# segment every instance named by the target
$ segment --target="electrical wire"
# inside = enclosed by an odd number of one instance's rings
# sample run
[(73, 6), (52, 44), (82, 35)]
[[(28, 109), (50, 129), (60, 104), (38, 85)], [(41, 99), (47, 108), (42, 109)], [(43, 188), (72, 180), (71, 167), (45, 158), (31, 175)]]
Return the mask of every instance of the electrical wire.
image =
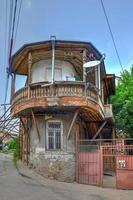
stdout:
[(106, 10), (104, 5), (103, 0), (100, 0), (102, 7), (106, 20), (109, 30), (112, 40), (116, 53), (120, 66), (122, 70), (122, 73), (124, 71), (123, 68), (121, 60), (119, 54), (116, 43), (114, 37), (111, 27), (111, 25), (110, 25)]
[[(13, 8), (13, 0), (10, 0), (9, 15), (9, 22), (8, 37), (8, 50), (7, 61), (5, 61), (6, 67), (6, 72), (7, 76), (6, 76), (5, 91), (5, 96), (4, 103), (5, 105), (6, 104), (8, 89), (9, 79), (9, 75), (8, 71), (9, 65), (8, 61), (9, 59), (9, 54), (10, 42), (11, 32), (12, 22)], [(4, 111), (5, 113), (6, 111), (6, 107), (4, 104)]]
[(10, 43), (11, 33), (12, 25), (13, 11), (13, 0), (10, 0), (10, 4), (9, 17), (9, 24), (8, 37), (8, 57), (9, 59), (9, 55)]
[[(7, 76), (6, 76), (5, 91), (4, 106), (4, 114), (6, 111), (6, 104), (5, 106), (6, 103), (8, 91), (9, 79), (9, 75), (8, 71), (9, 63), (8, 64), (9, 58), (9, 54), (10, 42), (11, 32), (12, 22), (13, 8), (13, 0), (10, 0), (9, 13), (9, 22), (8, 27), (9, 25), (8, 34), (8, 42), (7, 40), (8, 45), (6, 46), (8, 46), (8, 50), (7, 59), (5, 59), (6, 71)], [(8, 13), (5, 14), (8, 15)], [(7, 7), (7, 4), (6, 5)], [(7, 16), (6, 17), (7, 19)]]
[(14, 11), (13, 17), (12, 28), (11, 37), (11, 41), (9, 51), (9, 73), (11, 69), (10, 68), (10, 64), (13, 47), (14, 37), (15, 24), (16, 20), (16, 16), (17, 6), (18, 0), (15, 0)]
[[(10, 65), (14, 42), (16, 39), (19, 22), (20, 15), (22, 3), (22, 0), (20, 0), (20, 5), (18, 10), (17, 12), (18, 4), (18, 0), (10, 0), (9, 12), (9, 20), (8, 18), (9, 23), (9, 27), (7, 27), (7, 23), (8, 9), (7, 3), (8, 1), (6, 0), (6, 6), (5, 10), (6, 16), (5, 22), (6, 20), (5, 27), (5, 55), (6, 57), (6, 52), (7, 54), (7, 58), (5, 57), (6, 72), (7, 72), (5, 88), (5, 92), (4, 107), (4, 113), (0, 119), (4, 118), (3, 119), (0, 123), (0, 127), (1, 131), (6, 132), (4, 135), (6, 136), (6, 133), (10, 134), (11, 133), (15, 133), (15, 131), (18, 135), (18, 132), (17, 127), (19, 126), (19, 122), (18, 119), (14, 121), (14, 119), (10, 116), (10, 112), (11, 106), (7, 109), (6, 108), (6, 103), (8, 91), (9, 79), (11, 72), (11, 67)], [(7, 32), (7, 28), (8, 30), (8, 35)], [(8, 48), (8, 53), (7, 50), (7, 46)], [(17, 18), (17, 14), (18, 12), (18, 16)]]
[[(5, 45), (4, 43), (5, 52), (4, 65), (5, 66), (7, 66), (7, 38), (8, 40), (7, 36), (8, 38), (7, 30), (8, 28), (7, 23), (7, 19), (8, 7), (7, 0), (5, 2)], [(6, 84), (5, 90), (6, 92), (7, 84), (7, 80), (6, 82), (5, 86)], [(5, 113), (6, 108), (4, 105), (4, 111)], [(6, 95), (5, 94), (5, 96), (6, 96)]]
[(6, 60), (7, 56), (7, 28), (8, 30), (7, 21), (7, 17), (8, 7), (7, 0), (5, 2), (5, 42), (4, 46), (5, 52), (4, 65), (5, 67), (7, 63), (6, 64), (7, 58)]
[[(14, 6), (14, 10), (13, 7), (13, 0), (11, 0), (10, 3), (10, 8), (9, 23), (9, 28), (8, 43), (8, 48), (9, 46), (8, 55), (8, 62), (7, 66), (8, 65), (6, 69), (7, 69), (7, 75), (6, 82), (5, 91), (5, 95), (4, 104), (6, 104), (7, 97), (8, 91), (9, 79), (9, 75), (11, 71), (10, 64), (11, 58), (13, 47), (13, 43), (15, 26), (16, 18), (17, 6), (18, 0), (15, 0)], [(4, 106), (5, 108), (4, 110), (6, 111), (6, 106)]]
[(16, 26), (15, 34), (14, 39), (14, 43), (13, 48), (14, 48), (16, 41), (18, 28), (20, 19), (21, 12), (22, 4), (22, 0), (20, 0), (20, 4), (18, 12), (18, 16)]

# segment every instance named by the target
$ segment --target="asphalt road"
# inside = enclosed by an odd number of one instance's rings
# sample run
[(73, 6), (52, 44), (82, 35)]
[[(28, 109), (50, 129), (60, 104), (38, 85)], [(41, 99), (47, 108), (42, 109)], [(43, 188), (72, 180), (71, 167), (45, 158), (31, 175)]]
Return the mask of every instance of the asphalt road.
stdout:
[(29, 178), (24, 176), (21, 176), (13, 165), (11, 156), (2, 154), (0, 154), (0, 200), (133, 200), (133, 191), (128, 191), (112, 189), (103, 188), (92, 186), (76, 184), (63, 183), (54, 181), (50, 181), (46, 179), (43, 182), (39, 180), (33, 178)]

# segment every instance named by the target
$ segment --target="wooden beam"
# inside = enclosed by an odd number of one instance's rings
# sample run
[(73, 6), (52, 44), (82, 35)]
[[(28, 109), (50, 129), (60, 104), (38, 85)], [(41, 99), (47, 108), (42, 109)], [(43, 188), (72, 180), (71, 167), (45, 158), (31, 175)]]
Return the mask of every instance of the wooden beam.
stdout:
[(32, 63), (32, 56), (30, 52), (28, 55), (28, 100), (30, 97), (30, 87), (29, 86), (32, 81), (31, 73)]
[(96, 133), (93, 137), (92, 140), (96, 139), (96, 138), (102, 130), (106, 124), (107, 122), (108, 121), (104, 121)]
[(33, 121), (35, 125), (38, 136), (39, 142), (40, 140), (40, 134), (38, 126), (36, 120), (35, 116), (33, 111), (31, 109), (31, 113), (32, 115)]
[(12, 99), (15, 92), (15, 83), (16, 75), (14, 74), (12, 74), (11, 85), (11, 99)]
[[(86, 63), (87, 58), (86, 53), (86, 49), (84, 49), (83, 52), (83, 64)], [(86, 70), (87, 69), (83, 68), (83, 82), (86, 82)]]
[(69, 139), (70, 135), (71, 132), (74, 124), (79, 113), (79, 109), (75, 111), (71, 124), (67, 134), (67, 139)]
[(31, 72), (32, 62), (32, 58), (31, 51), (28, 55), (28, 84), (32, 83), (31, 82)]
[(115, 126), (112, 128), (112, 138), (113, 140), (116, 139)]
[(28, 133), (27, 130), (27, 129), (23, 120), (21, 116), (20, 119), (20, 120), (23, 126), (26, 133)]

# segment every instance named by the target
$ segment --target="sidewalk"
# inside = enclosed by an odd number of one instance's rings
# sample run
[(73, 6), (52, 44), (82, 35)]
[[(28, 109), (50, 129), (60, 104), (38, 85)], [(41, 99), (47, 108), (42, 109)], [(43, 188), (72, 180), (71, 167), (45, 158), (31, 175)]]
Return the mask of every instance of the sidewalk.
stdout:
[(103, 188), (95, 186), (79, 184), (77, 183), (71, 183), (59, 182), (55, 180), (53, 180), (47, 179), (38, 174), (31, 169), (19, 162), (17, 166), (18, 172), (20, 175), (29, 181), (34, 181), (35, 184), (38, 184), (47, 189), (56, 192), (54, 193), (63, 194), (65, 193), (70, 194), (70, 196), (74, 197), (74, 199), (85, 199), (104, 200), (132, 200), (133, 195), (133, 191), (124, 190), (120, 190), (111, 188)]

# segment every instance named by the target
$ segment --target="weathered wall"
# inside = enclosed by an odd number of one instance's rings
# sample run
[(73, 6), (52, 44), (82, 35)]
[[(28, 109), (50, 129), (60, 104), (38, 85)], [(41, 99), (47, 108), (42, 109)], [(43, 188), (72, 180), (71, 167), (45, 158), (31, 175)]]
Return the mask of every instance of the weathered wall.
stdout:
[[(52, 74), (51, 65), (51, 60), (42, 60), (38, 62), (34, 64), (33, 63), (32, 70), (32, 82), (34, 83), (36, 82), (49, 81), (50, 83), (51, 79), (51, 72)], [(66, 77), (69, 76), (76, 76), (76, 73), (74, 68), (72, 64), (68, 62), (59, 60), (56, 60), (55, 63), (55, 81), (67, 80), (66, 79)]]
[(63, 140), (62, 149), (58, 151), (47, 151), (46, 148), (46, 124), (47, 120), (45, 120), (45, 116), (38, 116), (36, 117), (37, 121), (37, 123), (41, 137), (40, 141), (39, 143), (38, 136), (36, 131), (36, 127), (33, 123), (30, 130), (30, 163), (34, 166), (35, 166), (37, 171), (44, 176), (47, 177), (58, 180), (63, 181), (71, 182), (75, 180), (75, 145), (76, 125), (73, 129), (71, 133), (71, 136), (69, 140), (67, 140), (67, 133), (70, 126), (70, 124), (72, 120), (73, 114), (68, 114), (70, 115), (52, 115), (51, 121), (52, 120), (61, 120), (63, 124)]

